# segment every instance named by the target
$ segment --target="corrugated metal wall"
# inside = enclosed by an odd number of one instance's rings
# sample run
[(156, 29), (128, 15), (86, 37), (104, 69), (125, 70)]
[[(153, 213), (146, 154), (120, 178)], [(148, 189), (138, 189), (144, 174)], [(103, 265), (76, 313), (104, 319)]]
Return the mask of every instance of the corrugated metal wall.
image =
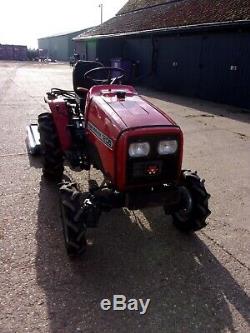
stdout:
[(87, 58), (87, 53), (86, 44), (88, 44), (84, 41), (75, 41), (75, 48), (77, 52), (80, 56), (81, 61), (82, 60), (86, 60)]
[(152, 55), (153, 47), (151, 38), (138, 38), (134, 39), (126, 39), (124, 44), (123, 55), (124, 58), (131, 60), (136, 63), (137, 63), (137, 73), (139, 79), (140, 77), (140, 81), (145, 81), (145, 79), (147, 83), (147, 78), (151, 75), (152, 71)]
[(91, 61), (95, 61), (97, 57), (96, 41), (94, 40), (92, 41), (87, 41), (86, 44), (86, 48), (87, 60)]
[(23, 61), (27, 60), (27, 46), (17, 45), (6, 45), (0, 44), (0, 60), (14, 60)]
[(102, 39), (98, 41), (97, 46), (97, 51), (96, 55), (97, 57), (101, 62), (107, 66), (110, 66), (110, 60), (113, 58), (118, 58), (123, 56), (123, 46), (124, 42), (123, 39), (119, 38), (114, 38), (110, 39)]
[(157, 35), (144, 38), (128, 38), (124, 40), (123, 47), (123, 57), (135, 61), (139, 61), (139, 78), (144, 79), (138, 81), (155, 88), (174, 93), (211, 100), (217, 102), (243, 107), (250, 108), (250, 32), (229, 32), (209, 32), (181, 35), (168, 35), (163, 36)]
[(250, 31), (242, 29), (237, 31), (230, 30), (226, 31), (204, 31), (192, 33), (167, 35), (157, 34), (146, 36), (111, 38), (88, 41), (86, 42), (88, 51), (87, 60), (94, 60), (97, 58), (105, 64), (109, 65), (112, 58), (120, 57), (130, 60), (137, 65), (133, 67), (136, 74), (135, 83), (146, 85), (169, 92), (200, 98), (222, 103), (248, 108), (250, 109)]
[(200, 73), (199, 89), (198, 94), (200, 98), (204, 98), (219, 102), (250, 108), (250, 96), (249, 92), (250, 88), (250, 33), (231, 33), (229, 34), (219, 34), (209, 35), (203, 40), (202, 51), (200, 58), (201, 66)]
[(38, 39), (38, 43), (39, 49), (47, 49), (48, 51), (48, 57), (61, 61), (69, 61), (70, 56), (72, 56), (74, 52), (75, 44), (75, 43), (72, 39), (81, 33), (81, 31), (77, 31), (79, 32), (75, 32), (63, 35), (47, 37)]
[(231, 33), (213, 33), (201, 35), (191, 35), (175, 37), (164, 37), (158, 38), (158, 55), (156, 76), (160, 87), (167, 91), (185, 95), (198, 97), (218, 102), (250, 108), (250, 96), (249, 92), (250, 86), (250, 33)]
[(157, 39), (157, 44), (156, 48), (157, 56), (157, 66), (156, 75), (159, 87), (167, 91), (182, 94), (193, 96), (197, 95), (198, 84), (199, 80), (199, 62), (202, 39), (199, 35), (197, 36), (173, 37), (162, 37)]
[(39, 49), (47, 49), (48, 51), (48, 57), (56, 60), (63, 61), (68, 61), (69, 59), (69, 39), (68, 35), (64, 35), (66, 36), (59, 36), (47, 38), (40, 39), (38, 45), (39, 43)]

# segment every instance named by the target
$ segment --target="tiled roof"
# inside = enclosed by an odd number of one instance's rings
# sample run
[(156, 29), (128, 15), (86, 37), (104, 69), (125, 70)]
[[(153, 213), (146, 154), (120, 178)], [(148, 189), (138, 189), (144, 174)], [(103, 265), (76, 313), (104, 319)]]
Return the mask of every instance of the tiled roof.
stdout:
[[(176, 27), (210, 23), (217, 23), (246, 20), (250, 20), (250, 0), (200, 0), (158, 1), (154, 0), (150, 1), (140, 0), (131, 0), (122, 8), (118, 15), (98, 26), (78, 36), (76, 39), (81, 39), (103, 35), (125, 34), (150, 30), (157, 29), (172, 28)], [(148, 3), (148, 8), (141, 7)], [(125, 12), (129, 9), (129, 13)]]
[(141, 10), (145, 8), (147, 8), (157, 6), (163, 4), (174, 2), (182, 1), (184, 0), (130, 0), (124, 5), (118, 13), (118, 15), (134, 11)]

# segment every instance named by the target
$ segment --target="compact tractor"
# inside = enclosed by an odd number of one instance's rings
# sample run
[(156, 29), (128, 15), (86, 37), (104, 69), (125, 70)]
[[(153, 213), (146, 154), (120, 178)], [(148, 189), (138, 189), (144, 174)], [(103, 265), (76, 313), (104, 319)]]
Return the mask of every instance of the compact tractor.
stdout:
[[(32, 123), (28, 128), (27, 144), (30, 153), (37, 153), (39, 148), (43, 159), (43, 175), (48, 179), (60, 183), (60, 197), (64, 237), (67, 253), (71, 256), (81, 255), (86, 249), (86, 228), (96, 227), (101, 213), (112, 209), (125, 207), (131, 210), (142, 209), (148, 207), (162, 206), (166, 215), (171, 215), (175, 227), (181, 231), (188, 233), (198, 231), (206, 226), (206, 220), (210, 213), (208, 206), (209, 195), (205, 189), (204, 182), (196, 173), (189, 170), (182, 170), (183, 142), (183, 135), (179, 126), (164, 112), (140, 96), (132, 86), (122, 84), (125, 73), (121, 68), (104, 67), (101, 63), (96, 62), (78, 61), (75, 65), (73, 71), (73, 92), (55, 88), (46, 94), (45, 100), (51, 110), (38, 116), (38, 125)], [(89, 179), (89, 189), (87, 193), (80, 192), (75, 183), (63, 181), (63, 174), (65, 161), (74, 170), (90, 170), (92, 166), (103, 173), (103, 182), (99, 185), (96, 180)]]

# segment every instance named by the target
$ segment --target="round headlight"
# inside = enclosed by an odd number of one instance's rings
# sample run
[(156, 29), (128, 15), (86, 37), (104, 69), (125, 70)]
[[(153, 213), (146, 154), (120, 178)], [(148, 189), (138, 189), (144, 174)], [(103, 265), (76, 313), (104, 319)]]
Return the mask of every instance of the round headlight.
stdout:
[(173, 154), (177, 151), (178, 145), (178, 144), (177, 140), (163, 140), (165, 141), (160, 141), (158, 145), (158, 152), (160, 155), (164, 155)]
[(150, 146), (148, 142), (138, 142), (134, 143), (131, 143), (129, 147), (129, 156), (132, 157), (143, 157), (148, 155), (150, 151)]

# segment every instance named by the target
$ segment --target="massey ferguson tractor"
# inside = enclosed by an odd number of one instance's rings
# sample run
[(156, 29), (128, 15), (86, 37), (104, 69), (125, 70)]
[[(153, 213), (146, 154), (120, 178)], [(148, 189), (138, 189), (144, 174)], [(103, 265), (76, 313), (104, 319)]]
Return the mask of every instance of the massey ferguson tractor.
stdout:
[[(71, 256), (78, 256), (85, 252), (87, 246), (86, 237), (87, 228), (96, 227), (101, 213), (112, 209), (125, 207), (131, 210), (142, 209), (148, 207), (162, 206), (166, 215), (171, 215), (175, 227), (181, 231), (188, 233), (198, 231), (206, 226), (206, 220), (210, 213), (208, 206), (209, 195), (205, 189), (204, 182), (196, 173), (189, 170), (182, 170), (183, 142), (183, 135), (179, 126), (165, 113), (138, 95), (135, 89), (131, 86), (121, 84), (125, 74), (123, 70), (118, 68), (105, 67), (100, 63), (96, 62), (78, 61), (73, 70), (73, 91), (67, 91), (55, 88), (48, 92), (45, 100), (51, 110), (38, 116), (38, 126), (32, 123), (28, 128), (27, 144), (30, 153), (36, 153), (40, 147), (43, 160), (43, 174), (46, 179), (60, 183), (60, 196), (63, 230), (67, 253)], [(103, 172), (103, 182), (99, 185), (96, 180), (89, 179), (89, 188), (88, 193), (81, 193), (75, 183), (63, 181), (64, 162), (73, 170), (89, 171), (92, 167)]]

